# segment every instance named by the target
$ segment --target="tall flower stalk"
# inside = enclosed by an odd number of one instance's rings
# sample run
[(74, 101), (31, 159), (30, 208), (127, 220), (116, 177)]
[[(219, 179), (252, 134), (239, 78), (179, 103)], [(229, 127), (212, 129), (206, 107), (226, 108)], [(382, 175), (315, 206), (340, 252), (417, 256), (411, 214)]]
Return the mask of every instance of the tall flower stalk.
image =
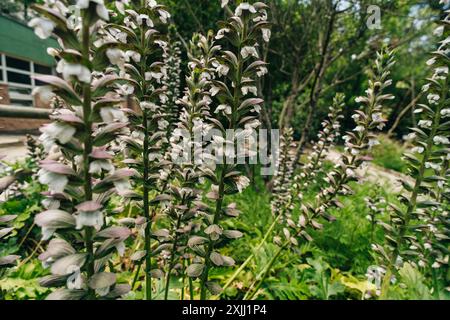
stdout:
[[(187, 274), (192, 277), (200, 277), (200, 299), (206, 299), (208, 289), (213, 295), (218, 294), (221, 290), (220, 286), (209, 278), (210, 269), (214, 266), (230, 266), (234, 264), (234, 260), (230, 257), (221, 255), (217, 250), (217, 246), (224, 237), (232, 239), (243, 235), (235, 230), (224, 230), (222, 223), (225, 217), (234, 217), (239, 214), (234, 204), (225, 205), (225, 196), (242, 191), (249, 183), (249, 179), (241, 174), (236, 163), (237, 158), (246, 155), (235, 155), (235, 144), (239, 139), (244, 137), (250, 141), (253, 129), (259, 126), (258, 114), (262, 100), (252, 96), (257, 96), (256, 77), (264, 75), (267, 71), (264, 62), (260, 61), (257, 47), (259, 37), (269, 42), (270, 32), (268, 28), (266, 5), (258, 2), (254, 4), (242, 3), (236, 8), (233, 16), (227, 21), (222, 23), (221, 28), (216, 35), (216, 39), (224, 43), (223, 47), (230, 48), (217, 57), (216, 71), (219, 79), (213, 81), (211, 92), (212, 99), (217, 103), (215, 108), (211, 110), (215, 115), (217, 119), (214, 123), (216, 131), (212, 135), (211, 145), (219, 162), (214, 171), (210, 170), (206, 176), (213, 183), (212, 190), (206, 195), (210, 200), (215, 202), (215, 206), (206, 208), (204, 219), (205, 226), (201, 231), (207, 238), (207, 242), (197, 248), (195, 262), (187, 267)], [(236, 129), (242, 129), (240, 134), (236, 133)], [(249, 152), (244, 150), (248, 157)]]
[(180, 42), (175, 39), (174, 30), (175, 26), (170, 24), (166, 49), (163, 56), (163, 62), (167, 69), (166, 76), (163, 80), (163, 83), (166, 88), (167, 101), (164, 104), (165, 118), (169, 123), (166, 130), (168, 140), (175, 128), (180, 114), (177, 102), (180, 97), (181, 75), (181, 53)]
[(120, 5), (116, 8), (122, 24), (109, 24), (106, 29), (105, 43), (106, 53), (111, 63), (117, 66), (118, 72), (124, 82), (120, 87), (122, 95), (127, 99), (130, 106), (126, 111), (130, 121), (131, 136), (121, 138), (129, 157), (124, 162), (130, 167), (138, 171), (138, 175), (133, 179), (138, 190), (125, 196), (134, 200), (142, 209), (145, 220), (144, 236), (146, 299), (150, 300), (152, 296), (152, 254), (151, 250), (152, 226), (158, 204), (165, 198), (157, 195), (161, 190), (161, 181), (166, 179), (167, 175), (164, 169), (165, 163), (163, 159), (163, 146), (167, 144), (166, 131), (169, 125), (162, 106), (168, 99), (163, 81), (167, 75), (166, 66), (161, 62), (167, 49), (167, 43), (156, 29), (158, 25), (165, 24), (170, 16), (163, 6), (158, 5), (156, 1), (145, 1), (141, 0)]
[[(210, 163), (212, 159), (202, 159), (198, 157), (205, 146), (201, 138), (202, 134), (207, 134), (212, 127), (210, 121), (211, 117), (209, 109), (212, 101), (210, 92), (215, 75), (216, 53), (220, 50), (219, 46), (214, 45), (213, 34), (209, 33), (207, 37), (200, 35), (194, 35), (189, 54), (189, 74), (186, 79), (187, 86), (182, 99), (177, 102), (182, 108), (178, 126), (172, 134), (170, 141), (171, 145), (171, 158), (173, 165), (172, 169), (174, 179), (171, 183), (169, 189), (172, 198), (169, 207), (166, 211), (171, 219), (171, 227), (168, 239), (163, 239), (163, 243), (171, 245), (166, 275), (165, 294), (165, 299), (168, 299), (171, 276), (174, 269), (181, 269), (181, 273), (184, 273), (184, 260), (188, 258), (188, 253), (185, 249), (188, 245), (192, 250), (206, 239), (198, 236), (189, 237), (191, 233), (199, 223), (195, 223), (196, 214), (202, 210), (201, 195), (202, 191), (199, 187), (200, 181), (204, 179), (204, 170), (210, 170)], [(184, 155), (191, 155), (185, 159)]]
[[(386, 271), (382, 285), (381, 298), (388, 298), (391, 279), (405, 260), (413, 262), (419, 258), (419, 266), (425, 267), (428, 263), (433, 269), (437, 269), (443, 264), (448, 264), (448, 250), (446, 256), (438, 253), (439, 243), (448, 239), (448, 230), (445, 225), (440, 224), (441, 217), (445, 215), (441, 195), (442, 188), (445, 184), (445, 163), (449, 156), (448, 124), (445, 119), (450, 115), (448, 99), (449, 86), (448, 81), (449, 66), (448, 53), (448, 39), (449, 33), (448, 26), (449, 16), (447, 15), (435, 32), (443, 38), (437, 51), (433, 52), (432, 56), (427, 64), (433, 67), (433, 74), (423, 88), (428, 104), (419, 104), (414, 113), (421, 115), (417, 128), (413, 128), (410, 136), (414, 143), (413, 153), (408, 153), (404, 155), (409, 165), (409, 174), (416, 180), (412, 184), (406, 181), (402, 181), (404, 191), (399, 197), (400, 207), (390, 203), (390, 221), (385, 225), (387, 242), (383, 245), (378, 244), (374, 245), (374, 249), (380, 256), (385, 265)], [(425, 256), (419, 252), (435, 251), (428, 254), (428, 261), (425, 261)], [(439, 287), (434, 287), (435, 293), (439, 295)], [(425, 235), (434, 240), (429, 241)]]
[[(57, 70), (63, 77), (40, 76), (36, 79), (49, 84), (38, 92), (47, 96), (55, 94), (65, 102), (63, 107), (57, 109), (51, 117), (53, 122), (41, 128), (42, 134), (40, 139), (47, 152), (61, 152), (62, 156), (59, 161), (47, 159), (40, 162), (39, 181), (48, 186), (47, 200), (42, 204), (48, 209), (36, 216), (35, 223), (42, 228), (43, 240), (51, 239), (46, 252), (39, 256), (45, 266), (49, 266), (52, 274), (41, 279), (41, 285), (49, 287), (63, 287), (49, 295), (47, 299), (77, 299), (116, 298), (130, 290), (127, 284), (116, 284), (116, 276), (106, 263), (113, 257), (114, 251), (123, 254), (124, 240), (131, 234), (127, 228), (108, 226), (105, 221), (105, 207), (115, 190), (120, 194), (129, 188), (129, 177), (134, 173), (128, 170), (116, 170), (112, 163), (113, 156), (109, 150), (110, 144), (122, 131), (128, 121), (118, 107), (121, 100), (112, 88), (116, 82), (117, 77), (105, 75), (100, 61), (107, 58), (100, 53), (94, 45), (99, 36), (99, 31), (109, 18), (109, 13), (102, 1), (78, 1), (75, 6), (67, 8), (64, 2), (52, 1), (46, 5), (33, 7), (41, 16), (30, 21), (37, 35), (43, 39), (53, 34), (58, 38), (61, 49), (47, 49), (58, 61)], [(112, 112), (117, 117), (111, 118)]]

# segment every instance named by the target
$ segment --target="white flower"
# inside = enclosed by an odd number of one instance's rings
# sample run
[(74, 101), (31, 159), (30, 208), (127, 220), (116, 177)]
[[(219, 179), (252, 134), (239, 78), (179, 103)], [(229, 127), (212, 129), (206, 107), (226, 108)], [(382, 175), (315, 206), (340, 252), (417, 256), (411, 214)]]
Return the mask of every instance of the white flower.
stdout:
[(218, 40), (223, 38), (226, 35), (224, 34), (230, 32), (230, 29), (226, 28), (222, 28), (224, 29), (220, 29), (217, 33), (216, 37), (214, 38)]
[(57, 193), (63, 193), (66, 186), (68, 182), (68, 178), (67, 176), (51, 172), (44, 169), (40, 169), (38, 172), (39, 182), (42, 184), (48, 185), (50, 191)]
[(124, 193), (130, 190), (131, 188), (131, 183), (130, 185), (129, 179), (121, 179), (113, 182), (116, 190), (119, 194), (119, 195)]
[(236, 179), (234, 179), (236, 184), (236, 186), (238, 190), (240, 193), (250, 184), (250, 180), (246, 177), (244, 176), (240, 176)]
[(372, 114), (372, 121), (376, 122), (380, 122), (384, 121), (383, 116), (381, 112), (377, 112), (377, 113)]
[(37, 95), (41, 101), (45, 104), (49, 104), (55, 95), (52, 90), (52, 87), (50, 86), (41, 86), (39, 87), (35, 87), (32, 92), (32, 93), (33, 96)]
[(79, 211), (79, 213), (76, 217), (76, 229), (81, 229), (85, 226), (94, 227), (98, 230), (103, 226), (103, 215), (102, 211), (98, 210), (98, 211), (89, 212), (83, 211)]
[(256, 128), (260, 126), (261, 124), (259, 120), (255, 119), (251, 121), (246, 123), (244, 126), (246, 130), (251, 130)]
[(367, 98), (362, 96), (358, 96), (360, 97), (355, 98), (355, 102), (358, 103), (359, 103), (367, 101)]
[(262, 28), (261, 31), (262, 31), (263, 39), (265, 42), (269, 42), (270, 40), (271, 34), (271, 30), (266, 28)]
[(227, 75), (229, 71), (229, 67), (226, 65), (220, 65), (216, 68), (216, 72), (223, 76), (226, 76)]
[(357, 132), (361, 132), (365, 131), (365, 127), (360, 125), (356, 127), (352, 130)]
[(148, 81), (153, 80), (151, 79), (156, 79), (157, 84), (158, 83), (161, 83), (162, 77), (163, 79), (164, 75), (161, 71), (160, 73), (156, 72), (145, 72), (145, 80)]
[(114, 167), (109, 160), (105, 159), (99, 159), (95, 160), (90, 163), (89, 172), (89, 173), (94, 174), (101, 174), (103, 169), (104, 170), (109, 172), (113, 172), (114, 171)]
[(158, 129), (163, 130), (164, 130), (168, 127), (170, 123), (167, 120), (161, 119), (158, 122)]
[(87, 9), (89, 6), (90, 2), (93, 2), (97, 4), (96, 8), (96, 12), (99, 17), (104, 20), (107, 21), (109, 20), (109, 14), (107, 9), (104, 4), (104, 0), (78, 0), (76, 4), (77, 7), (81, 9)]
[(147, 3), (147, 5), (151, 8), (155, 8), (153, 7), (157, 6), (157, 2), (154, 0), (148, 0)]
[(47, 136), (55, 140), (58, 140), (60, 143), (65, 144), (69, 142), (72, 138), (76, 131), (76, 128), (69, 125), (65, 123), (59, 122), (53, 122), (41, 128), (41, 132), (45, 133)]
[(446, 66), (442, 66), (444, 67), (437, 67), (435, 70), (435, 75), (433, 76), (437, 76), (441, 74), (448, 74), (449, 72), (449, 68)]
[(137, 21), (138, 25), (142, 25), (145, 20), (147, 27), (154, 27), (153, 21), (150, 19), (148, 15), (144, 14), (139, 14), (136, 18), (136, 23)]
[(243, 86), (241, 89), (241, 91), (244, 96), (248, 94), (249, 92), (255, 94), (253, 95), (257, 96), (257, 87), (255, 86)]
[(228, 5), (229, 0), (221, 0), (221, 7), (223, 8), (227, 5)]
[(230, 115), (232, 112), (231, 106), (223, 104), (220, 105), (216, 108), (215, 113), (217, 113), (221, 111), (223, 111), (224, 114)]
[(128, 118), (127, 117), (123, 111), (117, 108), (111, 107), (104, 107), (100, 109), (100, 114), (103, 121), (104, 122), (108, 123), (117, 121), (120, 122), (127, 122)]
[(439, 99), (440, 101), (440, 96), (437, 94), (428, 94), (427, 98), (429, 103), (432, 104), (438, 104)]
[(417, 138), (415, 137), (417, 136), (416, 133), (409, 133), (409, 134), (404, 136), (403, 139), (406, 141), (411, 141)]
[(438, 27), (434, 30), (433, 34), (439, 37), (443, 35), (444, 30), (444, 26), (440, 26)]
[(435, 136), (433, 139), (433, 140), (436, 145), (445, 144), (450, 144), (450, 142), (448, 138), (443, 136)]
[(441, 115), (443, 118), (450, 117), (450, 108), (445, 108), (447, 109), (442, 109), (441, 111)]
[(76, 265), (72, 265), (67, 268), (66, 273), (71, 275), (67, 278), (67, 279), (66, 283), (69, 290), (78, 290), (83, 289), (83, 279), (81, 275), (80, 267)]
[(432, 268), (436, 269), (440, 268), (441, 264), (435, 261), (432, 265)]
[(418, 146), (413, 148), (410, 150), (414, 153), (417, 153), (422, 154), (424, 152), (424, 148), (420, 146)]
[(132, 50), (127, 50), (125, 53), (125, 59), (126, 61), (130, 61), (130, 57), (134, 62), (139, 63), (141, 59), (141, 55), (137, 52)]
[(433, 65), (436, 61), (436, 58), (434, 57), (426, 61), (426, 64), (429, 66)]
[(213, 87), (212, 85), (209, 91), (213, 97), (218, 93), (220, 92), (220, 88), (217, 87), (213, 85)]
[(158, 10), (158, 14), (159, 12), (161, 22), (165, 24), (167, 23), (167, 19), (171, 18), (170, 17), (170, 15), (167, 11), (163, 10), (159, 9), (161, 10)]
[(89, 69), (83, 65), (79, 64), (76, 64), (68, 63), (64, 60), (60, 60), (57, 65), (57, 69), (56, 67), (57, 72), (62, 73), (63, 77), (66, 81), (69, 81), (71, 76), (77, 77), (79, 81), (87, 83), (91, 83), (91, 73)]
[(235, 12), (235, 16), (241, 16), (243, 11), (247, 10), (248, 11), (251, 13), (256, 13), (256, 10), (254, 6), (249, 4), (250, 3), (242, 3), (236, 8)]
[(418, 126), (424, 128), (430, 128), (432, 125), (432, 121), (430, 120), (421, 120), (418, 122)]
[(426, 84), (422, 87), (422, 91), (424, 92), (427, 92), (428, 91), (430, 87), (430, 83)]
[[(130, 28), (135, 29), (137, 28), (136, 24), (133, 22), (135, 21), (133, 21), (131, 16), (126, 16), (124, 20), (125, 25)], [(135, 14), (137, 13), (132, 10), (131, 11)]]
[(111, 64), (116, 65), (122, 68), (124, 66), (125, 60), (125, 54), (122, 50), (115, 48), (109, 48), (111, 49), (107, 49), (106, 54)]
[(346, 175), (349, 177), (355, 177), (356, 175), (355, 173), (352, 169), (348, 168), (346, 170)]
[(143, 110), (147, 109), (153, 111), (154, 113), (158, 107), (157, 105), (151, 102), (142, 101), (144, 102), (140, 102), (140, 108)]
[(123, 85), (117, 84), (117, 90), (116, 90), (119, 94), (123, 96), (127, 96), (133, 94), (134, 90), (134, 87), (130, 85), (126, 84)]
[(441, 166), (438, 164), (437, 164), (430, 162), (426, 162), (425, 165), (425, 167), (429, 169), (430, 168), (434, 170), (439, 171), (441, 170)]
[(250, 110), (257, 113), (260, 113), (261, 109), (261, 106), (259, 105), (254, 105), (252, 109)]
[(28, 24), (28, 26), (34, 28), (34, 31), (37, 36), (42, 39), (45, 39), (50, 37), (55, 27), (55, 24), (50, 20), (43, 18), (32, 18)]
[(262, 66), (261, 66), (256, 73), (258, 77), (261, 77), (268, 73), (268, 69), (266, 67)]
[(258, 53), (255, 47), (251, 46), (246, 46), (241, 49), (241, 54), (244, 59), (245, 59), (249, 56), (252, 56), (256, 58), (260, 58), (259, 57)]

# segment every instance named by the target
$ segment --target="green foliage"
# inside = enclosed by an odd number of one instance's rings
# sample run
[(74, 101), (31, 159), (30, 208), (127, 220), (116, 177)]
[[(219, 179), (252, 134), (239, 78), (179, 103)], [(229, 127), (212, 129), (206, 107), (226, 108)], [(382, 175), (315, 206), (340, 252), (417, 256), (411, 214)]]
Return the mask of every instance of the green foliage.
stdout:
[(33, 259), (17, 268), (11, 270), (6, 278), (0, 279), (0, 300), (4, 299), (11, 300), (25, 300), (44, 299), (49, 292), (49, 288), (44, 288), (39, 285), (37, 281), (38, 278), (43, 276), (48, 273), (41, 265), (40, 261), (36, 259)]
[(395, 141), (384, 135), (380, 135), (379, 140), (380, 144), (376, 146), (371, 150), (370, 154), (373, 158), (373, 163), (385, 168), (403, 173), (405, 173), (407, 168), (405, 163), (402, 158), (404, 153), (405, 149), (399, 142)]

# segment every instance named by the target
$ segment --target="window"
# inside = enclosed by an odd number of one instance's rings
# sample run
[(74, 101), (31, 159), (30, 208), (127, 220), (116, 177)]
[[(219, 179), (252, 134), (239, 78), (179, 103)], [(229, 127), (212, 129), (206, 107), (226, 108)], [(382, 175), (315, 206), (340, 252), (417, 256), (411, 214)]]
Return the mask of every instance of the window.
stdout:
[(29, 74), (24, 74), (11, 71), (7, 71), (7, 76), (9, 84), (10, 83), (16, 83), (20, 84), (31, 85), (31, 79)]
[(21, 106), (33, 106), (33, 98), (31, 94), (33, 88), (44, 84), (32, 78), (32, 76), (36, 74), (52, 74), (53, 72), (52, 68), (32, 62), (8, 56), (0, 53), (0, 83), (4, 83), (8, 84), (10, 98), (11, 104)]
[(30, 62), (23, 60), (14, 58), (7, 56), (6, 57), (6, 65), (8, 68), (12, 68), (26, 71), (30, 71)]
[(52, 69), (49, 67), (37, 64), (34, 64), (34, 72), (38, 74), (52, 74)]

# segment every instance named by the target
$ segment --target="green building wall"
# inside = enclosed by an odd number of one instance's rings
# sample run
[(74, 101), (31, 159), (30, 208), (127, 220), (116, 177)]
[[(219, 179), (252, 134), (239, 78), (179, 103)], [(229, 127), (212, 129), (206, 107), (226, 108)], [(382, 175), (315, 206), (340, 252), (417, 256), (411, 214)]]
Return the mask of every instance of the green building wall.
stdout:
[(25, 23), (19, 22), (14, 19), (0, 15), (0, 52), (14, 57), (21, 58), (25, 60), (29, 60), (42, 65), (50, 66), (54, 66), (54, 58), (47, 54), (47, 47), (59, 47), (57, 42), (55, 39), (51, 38), (43, 40), (37, 37), (34, 33), (33, 29), (28, 27)]

